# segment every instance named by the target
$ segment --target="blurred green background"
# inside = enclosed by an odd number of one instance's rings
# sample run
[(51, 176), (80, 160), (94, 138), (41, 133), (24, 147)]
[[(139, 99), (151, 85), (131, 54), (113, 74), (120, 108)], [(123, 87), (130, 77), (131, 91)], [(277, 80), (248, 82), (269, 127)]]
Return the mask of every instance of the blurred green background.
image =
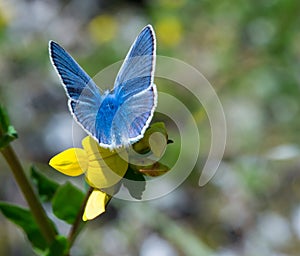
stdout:
[[(300, 0), (271, 0), (253, 1), (239, 0), (211, 1), (207, 0), (101, 1), (0, 0), (0, 100), (7, 108), (13, 124), (19, 133), (19, 139), (13, 143), (25, 166), (36, 162), (48, 177), (54, 177), (62, 182), (65, 178), (48, 167), (47, 163), (52, 156), (72, 145), (72, 119), (67, 108), (65, 93), (49, 61), (47, 46), (50, 39), (57, 41), (75, 57), (83, 68), (92, 76), (105, 67), (123, 58), (137, 34), (147, 24), (152, 24), (157, 34), (157, 54), (181, 59), (199, 70), (213, 85), (223, 105), (227, 121), (228, 134), (225, 155), (217, 173), (211, 181), (202, 188), (197, 185), (206, 154), (201, 155), (194, 171), (180, 187), (163, 198), (145, 203), (135, 203), (118, 200), (111, 201), (106, 214), (91, 222), (78, 239), (71, 255), (140, 255), (144, 256), (203, 255), (238, 256), (299, 255), (300, 247), (300, 135), (300, 99), (299, 83), (300, 79)], [(30, 246), (20, 230), (0, 215), (0, 255), (33, 255)], [(4, 160), (0, 157), (0, 199), (26, 205), (20, 193)], [(203, 127), (204, 147), (209, 145), (206, 114), (199, 118), (200, 104), (196, 110), (193, 104), (190, 108)], [(61, 231), (66, 233), (69, 227), (60, 223)], [(175, 142), (168, 150), (176, 148), (176, 137)], [(164, 85), (157, 82), (158, 89)]]

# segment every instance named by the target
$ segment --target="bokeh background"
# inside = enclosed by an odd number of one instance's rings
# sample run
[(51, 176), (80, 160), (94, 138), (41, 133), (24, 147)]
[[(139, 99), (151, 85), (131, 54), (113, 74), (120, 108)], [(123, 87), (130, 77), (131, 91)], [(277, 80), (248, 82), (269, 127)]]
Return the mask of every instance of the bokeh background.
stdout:
[[(49, 61), (47, 46), (50, 39), (57, 41), (72, 54), (91, 76), (107, 66), (123, 58), (136, 35), (148, 23), (152, 24), (157, 34), (158, 54), (180, 59), (198, 69), (212, 84), (223, 105), (227, 121), (228, 134), (225, 155), (216, 175), (206, 186), (199, 187), (198, 182), (207, 152), (200, 155), (195, 169), (186, 181), (174, 191), (161, 199), (143, 203), (112, 200), (106, 214), (89, 223), (78, 239), (71, 255), (139, 255), (143, 256), (210, 255), (228, 256), (277, 255), (300, 255), (300, 135), (300, 90), (300, 29), (300, 1), (292, 0), (232, 1), (188, 0), (100, 1), (0, 0), (0, 100), (7, 108), (13, 123), (19, 134), (19, 138), (13, 145), (27, 168), (34, 162), (48, 176), (63, 182), (66, 178), (49, 168), (47, 163), (54, 154), (72, 146), (72, 119), (68, 111), (64, 91)], [(18, 228), (0, 216), (0, 255), (33, 255), (30, 246), (23, 234)], [(4, 160), (0, 157), (0, 200), (26, 205)], [(205, 149), (209, 144), (208, 121), (200, 105), (191, 104), (190, 110), (203, 128), (202, 137)], [(175, 141), (167, 150), (176, 150), (177, 138), (171, 138)], [(67, 232), (68, 226), (60, 224), (62, 232)], [(171, 93), (179, 94), (176, 85)], [(163, 80), (158, 88), (165, 86)]]

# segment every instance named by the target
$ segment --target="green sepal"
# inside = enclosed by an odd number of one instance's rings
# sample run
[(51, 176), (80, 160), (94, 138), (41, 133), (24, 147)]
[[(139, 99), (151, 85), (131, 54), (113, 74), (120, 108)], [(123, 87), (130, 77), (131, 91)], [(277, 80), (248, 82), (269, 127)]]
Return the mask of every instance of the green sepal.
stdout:
[(83, 192), (69, 182), (66, 182), (66, 183), (58, 188), (55, 194), (52, 199), (52, 206), (53, 212), (55, 216), (64, 221), (70, 224), (73, 224), (83, 203), (85, 197)]
[(4, 216), (18, 226), (21, 227), (27, 236), (33, 247), (43, 251), (47, 248), (47, 243), (40, 231), (31, 213), (28, 209), (23, 208), (16, 205), (9, 204), (4, 202), (0, 202), (0, 209)]
[(30, 175), (31, 180), (32, 180), (36, 187), (38, 192), (39, 198), (40, 196), (41, 201), (46, 202), (52, 201), (51, 200), (59, 187), (59, 184), (51, 180), (44, 175), (34, 166), (33, 165), (30, 169), (31, 174)]
[(6, 147), (11, 141), (15, 140), (18, 136), (18, 135), (16, 131), (12, 125), (10, 123), (9, 118), (7, 112), (4, 108), (4, 107), (0, 105), (0, 150)]

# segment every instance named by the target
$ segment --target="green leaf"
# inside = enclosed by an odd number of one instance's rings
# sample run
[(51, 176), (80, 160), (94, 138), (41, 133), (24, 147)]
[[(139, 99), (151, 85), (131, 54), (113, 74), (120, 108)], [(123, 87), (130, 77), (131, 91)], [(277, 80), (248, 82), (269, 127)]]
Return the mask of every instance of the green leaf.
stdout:
[(58, 237), (57, 235), (54, 241), (50, 246), (49, 249), (45, 255), (46, 256), (63, 256), (67, 255), (68, 251), (68, 241), (66, 237), (62, 236), (59, 235)]
[(69, 182), (66, 182), (66, 183), (58, 188), (53, 198), (52, 199), (52, 203), (53, 213), (60, 219), (65, 221), (70, 224), (73, 224), (80, 209), (83, 203), (84, 199), (84, 193)]
[(0, 149), (2, 149), (6, 147), (11, 141), (15, 140), (18, 136), (16, 131), (12, 125), (10, 123), (9, 118), (7, 112), (4, 108), (4, 107), (0, 105)]
[(142, 198), (142, 194), (145, 189), (146, 184), (145, 179), (143, 174), (134, 170), (130, 167), (129, 167), (123, 179), (122, 180), (123, 185), (127, 188), (131, 196), (135, 198), (136, 199), (140, 199)]
[(34, 166), (32, 166), (30, 170), (31, 171), (31, 175), (30, 176), (34, 184), (36, 185), (40, 199), (44, 202), (52, 201), (51, 200), (59, 186), (59, 184), (51, 180), (44, 175), (40, 173), (36, 167)]
[(33, 247), (37, 248), (41, 250), (45, 250), (47, 246), (47, 242), (46, 241), (42, 235), (31, 213), (28, 209), (22, 208), (18, 206), (10, 204), (4, 202), (0, 202), (0, 209), (5, 217), (23, 229), (23, 230), (26, 234), (30, 242), (32, 243)]

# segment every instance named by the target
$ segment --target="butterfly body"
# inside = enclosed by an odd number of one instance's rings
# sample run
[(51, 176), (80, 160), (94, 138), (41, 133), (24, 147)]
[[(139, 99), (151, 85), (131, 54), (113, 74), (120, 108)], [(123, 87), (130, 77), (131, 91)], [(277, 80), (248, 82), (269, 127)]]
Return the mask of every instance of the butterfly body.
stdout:
[(157, 102), (157, 91), (154, 82), (153, 84), (156, 52), (155, 37), (152, 27), (148, 25), (141, 32), (132, 45), (116, 78), (113, 90), (104, 92), (102, 95), (99, 89), (95, 83), (66, 51), (55, 42), (50, 41), (49, 48), (50, 58), (60, 78), (69, 99), (69, 108), (74, 118), (84, 130), (96, 140), (103, 147), (113, 149), (120, 147), (126, 147), (142, 138), (145, 131), (149, 125), (153, 115)]

